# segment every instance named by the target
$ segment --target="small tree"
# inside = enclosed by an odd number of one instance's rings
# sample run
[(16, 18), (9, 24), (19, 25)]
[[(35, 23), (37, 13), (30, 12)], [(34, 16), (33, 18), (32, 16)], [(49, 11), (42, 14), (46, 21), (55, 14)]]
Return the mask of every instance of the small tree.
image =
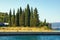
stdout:
[(43, 25), (46, 26), (46, 19), (44, 19), (44, 21)]

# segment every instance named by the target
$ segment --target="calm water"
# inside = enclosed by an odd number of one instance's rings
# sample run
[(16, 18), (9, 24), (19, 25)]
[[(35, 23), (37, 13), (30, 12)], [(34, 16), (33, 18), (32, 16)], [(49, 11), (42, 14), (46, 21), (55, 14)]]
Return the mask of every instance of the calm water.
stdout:
[(34, 35), (36, 36), (32, 35), (25, 36), (27, 35), (23, 36), (0, 36), (0, 40), (60, 40), (60, 36), (58, 35), (50, 35), (52, 36), (48, 35), (43, 35), (45, 36), (41, 35)]
[(51, 26), (53, 29), (60, 30), (60, 22), (55, 22), (57, 23), (51, 23), (52, 25)]

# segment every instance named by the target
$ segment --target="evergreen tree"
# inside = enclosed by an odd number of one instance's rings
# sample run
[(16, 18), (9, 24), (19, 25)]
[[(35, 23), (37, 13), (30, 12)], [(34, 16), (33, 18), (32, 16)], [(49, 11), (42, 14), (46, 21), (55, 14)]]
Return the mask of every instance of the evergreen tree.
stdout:
[(44, 21), (43, 25), (46, 26), (46, 19), (44, 19)]
[(29, 4), (27, 4), (27, 26), (30, 26), (30, 14), (31, 16), (30, 11)]
[(22, 8), (20, 6), (20, 16), (22, 13)]
[(23, 9), (23, 24), (25, 28), (25, 11)]
[(6, 13), (4, 17), (4, 22), (6, 23), (7, 22), (8, 24), (8, 13)]
[(30, 26), (33, 26), (34, 23), (32, 22), (34, 21), (33, 18), (33, 8), (31, 6), (31, 10), (30, 21)]
[(27, 19), (28, 21), (27, 16), (28, 18), (27, 13), (27, 9), (25, 7), (25, 25), (26, 27), (28, 23)]
[(30, 26), (30, 11), (29, 4), (27, 4), (27, 8), (25, 8), (25, 26)]
[(34, 26), (39, 26), (39, 20), (37, 8), (35, 8), (34, 11)]
[(9, 23), (11, 27), (12, 25), (12, 19), (11, 21), (12, 13), (10, 8), (9, 17)]
[(23, 10), (21, 17), (21, 26), (25, 26), (25, 14)]
[(19, 26), (19, 10), (18, 8), (16, 15), (16, 26)]
[(22, 13), (22, 8), (20, 6), (20, 10), (19, 13), (20, 11), (19, 16), (19, 21), (21, 27), (22, 25), (22, 18), (23, 20), (22, 16), (23, 18)]
[(15, 9), (13, 9), (13, 24), (15, 27)]
[[(42, 27), (47, 26), (49, 28), (51, 28), (51, 24), (50, 23), (46, 23), (46, 19), (43, 21), (45, 22), (39, 21), (39, 17), (37, 8), (36, 8), (33, 10), (32, 6), (30, 11), (30, 8), (28, 3), (27, 6), (23, 11), (21, 7), (20, 8), (19, 10), (18, 8), (16, 15), (15, 14), (15, 9), (13, 9), (13, 16), (10, 8), (9, 15), (6, 13), (4, 17), (1, 17), (0, 22), (9, 22), (9, 25), (12, 26), (12, 22), (14, 26), (28, 26), (29, 28), (29, 26), (33, 27), (42, 26), (40, 27), (44, 26)], [(8, 18), (9, 18), (9, 19), (8, 20)], [(2, 20), (1, 21), (1, 19), (2, 19)]]

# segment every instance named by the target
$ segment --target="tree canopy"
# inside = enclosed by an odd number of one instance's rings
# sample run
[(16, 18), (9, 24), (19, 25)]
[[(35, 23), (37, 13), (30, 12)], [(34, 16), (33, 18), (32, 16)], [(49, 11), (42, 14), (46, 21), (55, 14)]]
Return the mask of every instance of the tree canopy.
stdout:
[[(18, 8), (16, 13), (14, 8), (12, 12), (10, 8), (9, 15), (7, 13), (8, 18), (9, 26), (15, 26), (13, 25), (20, 27), (22, 26), (27, 27), (25, 26), (32, 27), (36, 27), (45, 26), (49, 26), (49, 23), (46, 23), (46, 19), (43, 21), (45, 22), (43, 22), (39, 20), (39, 16), (37, 8), (32, 9), (34, 8), (31, 7), (31, 9), (28, 3), (27, 6), (25, 9), (22, 9), (22, 7)], [(15, 16), (15, 14), (16, 14), (16, 15)], [(7, 17), (6, 16), (6, 18), (7, 18)]]

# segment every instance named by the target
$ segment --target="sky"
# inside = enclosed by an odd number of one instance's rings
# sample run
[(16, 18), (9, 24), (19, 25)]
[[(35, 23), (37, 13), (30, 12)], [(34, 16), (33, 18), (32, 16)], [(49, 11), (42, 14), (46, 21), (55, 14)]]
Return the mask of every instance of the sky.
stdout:
[(60, 0), (0, 0), (0, 12), (9, 12), (10, 8), (11, 10), (15, 9), (15, 12), (19, 7), (20, 9), (20, 6), (24, 9), (28, 3), (30, 6), (31, 7), (35, 8), (35, 6), (38, 10), (39, 18), (41, 21), (45, 21), (43, 20), (46, 19), (46, 21), (51, 23), (56, 22), (60, 22)]

